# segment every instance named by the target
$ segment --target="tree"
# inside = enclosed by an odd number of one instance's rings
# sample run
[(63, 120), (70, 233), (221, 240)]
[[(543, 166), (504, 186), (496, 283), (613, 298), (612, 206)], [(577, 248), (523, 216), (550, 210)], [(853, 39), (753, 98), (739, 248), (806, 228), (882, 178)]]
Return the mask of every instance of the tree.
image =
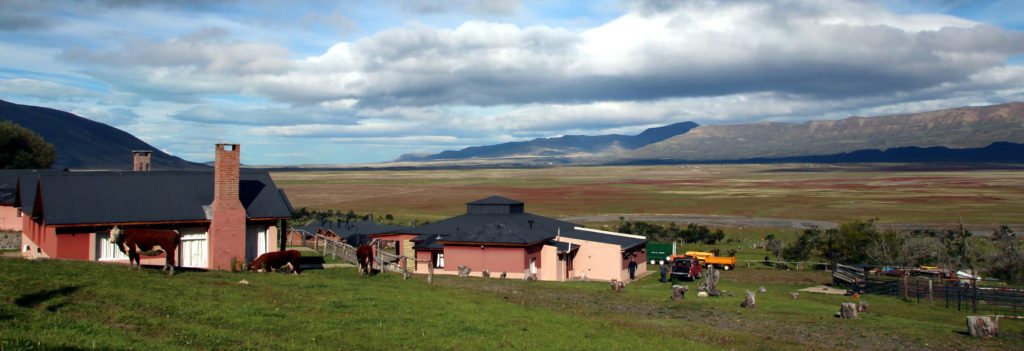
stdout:
[(822, 230), (815, 226), (804, 230), (798, 239), (783, 249), (782, 255), (786, 260), (793, 261), (807, 261), (811, 256), (819, 251), (822, 247), (824, 234)]
[(776, 238), (774, 234), (769, 234), (765, 239), (765, 247), (767, 251), (779, 261), (782, 261), (783, 242)]
[(41, 136), (34, 132), (9, 121), (0, 122), (0, 169), (15, 169), (50, 168), (54, 161), (55, 154), (53, 145), (46, 142)]
[(1015, 283), (1024, 281), (1024, 247), (1014, 231), (1008, 225), (1004, 225), (993, 233), (992, 238), (996, 245), (996, 249), (993, 253), (993, 257), (989, 259), (991, 263), (990, 274), (1009, 283)]

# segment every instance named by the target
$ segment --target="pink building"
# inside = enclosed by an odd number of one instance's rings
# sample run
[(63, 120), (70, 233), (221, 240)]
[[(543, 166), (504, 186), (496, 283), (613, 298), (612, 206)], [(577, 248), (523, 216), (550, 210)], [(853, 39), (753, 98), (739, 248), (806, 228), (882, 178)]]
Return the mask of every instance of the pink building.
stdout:
[(434, 265), (436, 274), (457, 274), (459, 265), (469, 267), (475, 277), (487, 269), (494, 277), (504, 273), (510, 278), (523, 278), (526, 273), (536, 274), (538, 280), (561, 281), (583, 278), (602, 280), (630, 280), (629, 262), (636, 262), (634, 275), (639, 276), (646, 271), (645, 237), (587, 229), (572, 223), (527, 213), (522, 202), (497, 196), (487, 198), (468, 203), (466, 214), (408, 230), (401, 235), (415, 234), (413, 250), (415, 251), (417, 273), (427, 273), (428, 265)]
[[(46, 172), (20, 177), (13, 205), (23, 212), (22, 256), (29, 258), (50, 258), (118, 262), (127, 263), (127, 257), (108, 241), (109, 231), (115, 225), (125, 228), (157, 228), (178, 230), (182, 238), (176, 261), (179, 267), (225, 270), (231, 269), (232, 262), (249, 262), (265, 252), (279, 250), (279, 233), (284, 221), (291, 217), (292, 210), (283, 192), (277, 188), (267, 172), (241, 172), (239, 166), (240, 147), (236, 144), (217, 144), (215, 151), (215, 171), (149, 171), (148, 153), (136, 152), (135, 172)], [(142, 259), (144, 264), (163, 264), (164, 257), (159, 256)]]

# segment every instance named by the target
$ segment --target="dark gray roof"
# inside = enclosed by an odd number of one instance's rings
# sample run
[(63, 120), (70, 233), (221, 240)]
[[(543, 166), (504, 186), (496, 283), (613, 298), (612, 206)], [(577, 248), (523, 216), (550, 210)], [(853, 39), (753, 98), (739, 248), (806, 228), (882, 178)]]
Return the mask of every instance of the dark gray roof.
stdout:
[(22, 181), (34, 182), (38, 174), (45, 173), (58, 173), (62, 171), (54, 170), (45, 170), (23, 169), (14, 169), (12, 170), (0, 170), (0, 205), (9, 206), (14, 206), (15, 199), (17, 191), (16, 192), (19, 178), (23, 179)]
[[(213, 197), (213, 171), (155, 171), (151, 172), (92, 172), (42, 173), (38, 175), (38, 183), (41, 191), (42, 211), (46, 223), (55, 225), (139, 222), (202, 221), (208, 220), (203, 207), (211, 204)], [(249, 218), (287, 218), (291, 216), (291, 206), (266, 171), (241, 171), (238, 196)], [(35, 182), (25, 182), (22, 177), (21, 203), (23, 211), (36, 217)]]
[(444, 248), (440, 241), (447, 237), (447, 235), (429, 234), (423, 234), (411, 240), (415, 243), (413, 249), (416, 250), (440, 250)]
[(578, 230), (575, 229), (567, 231), (562, 231), (560, 236), (582, 240), (598, 242), (610, 244), (619, 245), (622, 250), (628, 250), (646, 244), (647, 240), (645, 239), (596, 232), (584, 230)]
[(348, 222), (336, 220), (326, 220), (324, 221), (314, 220), (304, 225), (296, 228), (312, 234), (317, 232), (318, 229), (329, 230), (333, 232), (342, 238), (348, 238), (349, 236), (358, 234), (365, 235), (383, 234), (406, 230), (410, 228), (406, 226), (390, 225), (385, 225), (379, 224), (372, 220), (356, 221), (352, 221)]
[(547, 245), (556, 247), (558, 253), (564, 253), (570, 251), (575, 251), (579, 249), (579, 245), (573, 245), (570, 243), (552, 240), (547, 243)]
[(523, 205), (523, 202), (499, 196), (491, 196), (486, 198), (467, 203), (469, 205)]
[(562, 231), (571, 230), (575, 224), (528, 213), (507, 213), (505, 214), (467, 214), (454, 217), (408, 230), (410, 234), (447, 235), (440, 241), (447, 242), (520, 244), (530, 244), (554, 238), (560, 227)]

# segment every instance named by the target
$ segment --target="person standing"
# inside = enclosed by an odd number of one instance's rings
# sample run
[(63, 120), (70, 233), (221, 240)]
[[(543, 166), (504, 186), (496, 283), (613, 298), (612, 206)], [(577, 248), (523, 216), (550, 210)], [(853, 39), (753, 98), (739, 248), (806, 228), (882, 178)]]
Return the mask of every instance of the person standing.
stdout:
[(660, 282), (665, 284), (668, 271), (668, 265), (666, 261), (660, 261)]
[(635, 260), (635, 258), (632, 258), (628, 266), (630, 278), (630, 280), (635, 280), (636, 278), (635, 274), (638, 266)]

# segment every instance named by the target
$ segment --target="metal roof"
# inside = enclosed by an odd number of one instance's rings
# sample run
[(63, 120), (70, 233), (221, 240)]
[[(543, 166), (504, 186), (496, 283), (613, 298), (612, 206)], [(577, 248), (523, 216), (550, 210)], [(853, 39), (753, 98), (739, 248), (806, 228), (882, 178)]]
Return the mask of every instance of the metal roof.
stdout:
[(409, 234), (446, 235), (440, 241), (447, 243), (486, 243), (523, 245), (530, 244), (554, 238), (559, 229), (564, 230), (571, 230), (575, 224), (528, 213), (506, 213), (504, 214), (467, 214), (454, 217), (408, 230)]
[(352, 235), (369, 235), (390, 233), (409, 229), (411, 227), (394, 225), (385, 225), (379, 224), (372, 220), (366, 220), (346, 222), (342, 220), (312, 220), (306, 224), (295, 228), (312, 234), (316, 233), (318, 229), (322, 229), (326, 231), (332, 231), (340, 237), (346, 239)]
[[(57, 225), (185, 221), (208, 221), (203, 207), (211, 204), (213, 199), (213, 171), (169, 171), (135, 172), (114, 172), (82, 172), (42, 173), (38, 175), (38, 181), (25, 182), (22, 177), (21, 204), (24, 212), (37, 217), (34, 202), (37, 182), (41, 191), (42, 213), (47, 224)], [(290, 205), (266, 171), (241, 171), (239, 186), (239, 199), (249, 218), (287, 218), (291, 216)]]
[(523, 205), (523, 202), (516, 200), (511, 199), (500, 196), (491, 196), (486, 198), (467, 203), (467, 205)]

